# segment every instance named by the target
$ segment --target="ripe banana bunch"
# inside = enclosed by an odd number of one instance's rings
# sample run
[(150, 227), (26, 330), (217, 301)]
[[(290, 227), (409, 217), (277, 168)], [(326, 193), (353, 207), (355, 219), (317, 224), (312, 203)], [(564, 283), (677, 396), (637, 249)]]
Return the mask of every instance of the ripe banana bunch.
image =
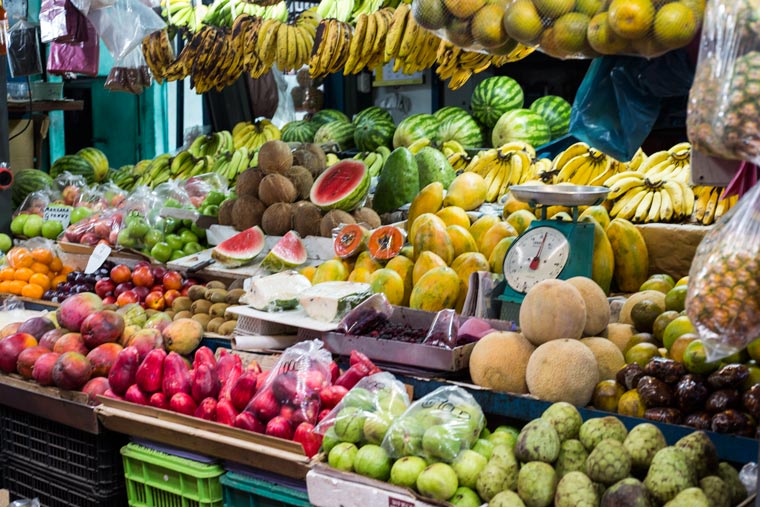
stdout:
[(448, 85), (451, 90), (456, 90), (466, 83), (471, 76), (485, 70), (492, 65), (498, 67), (507, 63), (520, 60), (531, 54), (535, 50), (519, 44), (509, 55), (493, 55), (465, 50), (446, 41), (440, 40), (435, 61), (437, 65), (436, 72), (441, 79), (450, 80)]
[(257, 52), (259, 34), (264, 22), (263, 18), (247, 15), (238, 15), (233, 23), (231, 34), (237, 52), (243, 55), (243, 65), (244, 71), (250, 74), (252, 78), (259, 78), (271, 68), (271, 63), (267, 66), (259, 56)]
[(246, 146), (249, 152), (257, 152), (262, 145), (270, 140), (280, 139), (281, 135), (280, 131), (272, 122), (267, 119), (263, 119), (252, 122), (239, 122), (233, 127), (232, 134), (232, 146), (229, 151), (233, 149), (238, 150)]
[(553, 168), (553, 161), (548, 158), (541, 158), (534, 161), (532, 168), (532, 174), (525, 183), (534, 184), (556, 184), (558, 171)]
[(693, 217), (696, 222), (705, 225), (709, 225), (715, 222), (733, 207), (738, 202), (738, 196), (722, 197), (725, 189), (721, 187), (699, 186), (694, 187), (695, 200), (693, 212)]
[(352, 24), (356, 25), (358, 19), (362, 14), (367, 15), (371, 14), (380, 10), (383, 6), (384, 0), (359, 0), (358, 3), (355, 3), (351, 14), (351, 20)]
[(508, 191), (510, 186), (522, 183), (532, 176), (533, 172), (532, 165), (532, 159), (530, 153), (523, 148), (523, 143), (508, 143), (498, 148), (484, 151), (478, 154), (464, 170), (480, 174), (485, 180), (487, 188), (486, 202), (495, 202)]
[(444, 155), (448, 158), (456, 153), (467, 153), (464, 147), (458, 141), (454, 140), (449, 140), (444, 142), (441, 146), (441, 150)]
[(690, 156), (691, 148), (690, 143), (681, 143), (668, 150), (654, 153), (648, 157), (638, 168), (638, 171), (643, 172), (651, 181), (674, 180), (678, 180), (688, 184), (691, 178)]
[[(202, 26), (190, 39), (170, 69), (176, 68), (177, 75), (181, 73), (192, 78), (191, 87), (195, 87), (197, 93), (201, 94), (213, 89), (221, 90), (235, 82), (240, 76), (244, 70), (244, 55), (238, 50), (229, 30), (208, 26)], [(172, 80), (173, 75), (167, 79)]]
[(615, 201), (609, 216), (622, 218), (638, 223), (670, 222), (681, 221), (691, 216), (691, 212), (694, 208), (695, 195), (688, 183), (678, 180), (663, 180), (653, 181), (640, 171), (624, 171), (609, 178), (603, 183), (611, 189), (607, 199)]
[(184, 74), (180, 75), (172, 75), (172, 70), (176, 59), (174, 50), (169, 39), (167, 28), (153, 32), (142, 40), (142, 51), (146, 62), (154, 78), (159, 85), (165, 80), (176, 80), (184, 78)]
[(393, 72), (401, 71), (406, 74), (411, 74), (432, 67), (436, 60), (441, 39), (431, 32), (421, 27), (416, 21), (413, 15), (409, 4), (402, 3), (395, 10), (389, 26), (384, 49), (383, 62), (387, 63), (394, 59)]
[(351, 19), (351, 15), (354, 10), (354, 0), (321, 0), (316, 10), (321, 19), (330, 18), (334, 18), (341, 22), (347, 22)]
[(464, 171), (468, 165), (472, 162), (473, 158), (469, 156), (466, 152), (455, 152), (447, 156), (448, 161), (456, 172)]
[(248, 148), (244, 146), (232, 152), (228, 151), (216, 157), (212, 170), (226, 179), (230, 183), (234, 182), (239, 174), (249, 167), (250, 159)]
[(367, 166), (371, 177), (378, 176), (384, 164), (385, 158), (382, 152), (375, 151), (368, 152), (361, 152), (354, 156), (353, 159), (362, 161)]
[(643, 162), (647, 159), (647, 155), (645, 153), (642, 148), (639, 148), (632, 158), (627, 164), (627, 169), (622, 170), (632, 170), (634, 171), (639, 169)]
[(233, 135), (228, 131), (224, 130), (206, 135), (200, 135), (193, 140), (187, 150), (193, 157), (200, 158), (204, 156), (215, 156), (221, 153), (234, 149), (233, 142)]
[(558, 172), (553, 182), (558, 183), (568, 182), (577, 185), (600, 185), (609, 178), (622, 170), (625, 166), (603, 153), (582, 142), (578, 142), (572, 145), (555, 157), (552, 169)]
[(149, 186), (152, 188), (161, 183), (169, 180), (171, 177), (170, 173), (171, 155), (167, 153), (159, 155), (152, 160), (148, 162), (143, 173), (136, 181), (136, 186), (145, 185)]
[(195, 8), (192, 0), (161, 0), (161, 15), (166, 21), (168, 25), (178, 27), (185, 27), (194, 32), (197, 27), (197, 18)]
[(344, 75), (355, 74), (367, 68), (371, 70), (383, 63), (386, 40), (393, 16), (393, 10), (388, 8), (359, 14), (356, 20), (355, 28), (349, 48), (349, 55), (343, 70)]
[(347, 23), (334, 18), (323, 18), (317, 27), (312, 50), (308, 63), (310, 75), (314, 78), (322, 77), (328, 74), (338, 72), (345, 64), (349, 57), (349, 49), (351, 44), (353, 28)]

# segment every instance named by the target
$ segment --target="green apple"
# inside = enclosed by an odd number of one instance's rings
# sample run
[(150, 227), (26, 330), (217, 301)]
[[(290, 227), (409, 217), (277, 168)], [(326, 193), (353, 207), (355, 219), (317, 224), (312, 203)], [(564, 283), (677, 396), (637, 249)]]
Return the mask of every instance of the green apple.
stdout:
[(143, 217), (139, 217), (128, 221), (126, 229), (131, 237), (137, 239), (142, 238), (150, 231), (150, 227)]
[(204, 250), (205, 248), (203, 246), (196, 242), (192, 242), (185, 245), (184, 245), (183, 249), (186, 253), (187, 255), (191, 255), (199, 252)]
[(184, 247), (184, 243), (181, 239), (179, 235), (175, 234), (167, 234), (165, 237), (165, 242), (168, 243), (172, 250), (180, 250)]
[(174, 252), (168, 244), (164, 242), (157, 242), (150, 250), (150, 255), (155, 259), (160, 262), (166, 262), (171, 259), (171, 257)]
[(329, 451), (328, 458), (328, 464), (332, 467), (341, 470), (350, 472), (353, 471), (353, 464), (359, 449), (352, 443), (343, 442), (336, 445)]
[(44, 221), (42, 217), (38, 215), (34, 214), (30, 214), (23, 226), (23, 235), (30, 237), (36, 237), (41, 235), (42, 226)]
[(43, 223), (41, 231), (43, 236), (48, 239), (55, 239), (62, 233), (64, 228), (62, 223), (56, 220), (48, 220)]
[(206, 237), (206, 230), (200, 227), (196, 224), (192, 224), (190, 228), (190, 230), (200, 238), (205, 239)]
[(76, 223), (89, 216), (94, 212), (90, 208), (83, 206), (78, 206), (73, 209), (70, 218), (70, 223)]
[(4, 233), (0, 233), (0, 250), (4, 253), (6, 253), (12, 246), (12, 240), (10, 236)]
[(130, 234), (128, 229), (123, 229), (118, 233), (117, 240), (117, 244), (129, 248), (136, 248), (137, 244), (134, 238)]
[(172, 261), (185, 257), (188, 254), (181, 249), (177, 250), (174, 250), (171, 255), (169, 260)]
[(22, 235), (24, 226), (26, 222), (30, 215), (28, 214), (19, 214), (13, 218), (10, 225), (11, 233), (15, 235)]
[(181, 231), (179, 236), (183, 244), (191, 243), (197, 243), (199, 239), (197, 235), (190, 230), (186, 229)]
[(164, 237), (160, 230), (154, 229), (150, 229), (145, 235), (143, 239), (143, 243), (145, 244), (146, 248), (150, 249), (160, 242), (162, 242)]

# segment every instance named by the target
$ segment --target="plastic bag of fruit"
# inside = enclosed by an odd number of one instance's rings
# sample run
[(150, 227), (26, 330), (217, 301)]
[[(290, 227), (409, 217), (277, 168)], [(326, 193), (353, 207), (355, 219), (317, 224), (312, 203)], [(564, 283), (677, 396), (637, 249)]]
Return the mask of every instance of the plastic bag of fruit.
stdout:
[(107, 208), (118, 208), (122, 206), (126, 200), (128, 193), (111, 182), (107, 182), (98, 185), (84, 188), (73, 206), (84, 206), (96, 211), (100, 211)]
[(117, 245), (117, 241), (119, 233), (122, 227), (123, 211), (116, 209), (107, 209), (88, 216), (68, 226), (63, 233), (63, 240), (72, 243), (94, 246), (101, 242), (105, 242), (113, 247)]
[(593, 58), (598, 56), (623, 54), (650, 58), (689, 44), (698, 32), (705, 6), (705, 0), (498, 0), (491, 2), (483, 0), (413, 0), (414, 19), (422, 26), (436, 32), (441, 37), (469, 50), (481, 50), (494, 54), (506, 54), (519, 43), (558, 58)]
[[(161, 200), (151, 189), (145, 186), (141, 186), (134, 190), (126, 199), (121, 209), (123, 213), (123, 228), (119, 231), (116, 245), (121, 247), (141, 250), (151, 243), (155, 222), (154, 218), (161, 206)], [(162, 238), (154, 238), (156, 242)]]
[(758, 125), (760, 93), (760, 22), (758, 18), (757, 3), (752, 0), (713, 0), (707, 7), (696, 73), (689, 99), (687, 122), (688, 136), (695, 149), (704, 154), (727, 159), (738, 159), (760, 163), (760, 125)]
[(43, 216), (46, 205), (47, 207), (55, 198), (49, 190), (40, 190), (29, 193), (14, 214), (14, 216), (21, 214), (36, 214), (40, 216)]
[(760, 335), (760, 184), (756, 186), (738, 202), (703, 239), (697, 249), (689, 274), (689, 283), (685, 306), (688, 316), (697, 329), (705, 351), (706, 360), (711, 362), (741, 350)]
[[(182, 183), (184, 189), (194, 207), (197, 208), (202, 215), (209, 215), (216, 216), (218, 213), (218, 207), (224, 200), (228, 192), (227, 180), (218, 173), (213, 172), (192, 177)], [(216, 209), (208, 207), (216, 205)]]
[(410, 400), (404, 385), (391, 374), (386, 372), (382, 372), (364, 378), (349, 391), (340, 386), (332, 386), (322, 391), (321, 397), (323, 409), (330, 409), (329, 413), (321, 419), (314, 431), (326, 439), (326, 448), (337, 442), (381, 444), (394, 419), (399, 417), (409, 408)]
[(53, 188), (59, 192), (64, 204), (74, 206), (78, 201), (83, 190), (88, 187), (86, 180), (83, 176), (70, 173), (68, 171), (64, 171), (55, 178)]
[(485, 417), (480, 406), (468, 392), (458, 386), (447, 386), (439, 388), (413, 403), (403, 415), (394, 420), (383, 439), (382, 446), (391, 457), (418, 456), (430, 461), (452, 462), (462, 450), (469, 449), (476, 441), (485, 425)]

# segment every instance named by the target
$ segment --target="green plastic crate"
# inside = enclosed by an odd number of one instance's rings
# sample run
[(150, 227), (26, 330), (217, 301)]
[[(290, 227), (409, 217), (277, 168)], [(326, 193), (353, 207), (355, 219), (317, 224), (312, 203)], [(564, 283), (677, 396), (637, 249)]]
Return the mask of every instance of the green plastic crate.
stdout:
[(224, 468), (215, 464), (206, 464), (168, 454), (131, 443), (121, 449), (123, 460), (128, 502), (131, 507), (223, 507), (223, 496), (220, 478), (224, 473)]
[(224, 507), (280, 507), (284, 506), (311, 507), (307, 492), (282, 486), (246, 475), (228, 471), (220, 480), (223, 487)]

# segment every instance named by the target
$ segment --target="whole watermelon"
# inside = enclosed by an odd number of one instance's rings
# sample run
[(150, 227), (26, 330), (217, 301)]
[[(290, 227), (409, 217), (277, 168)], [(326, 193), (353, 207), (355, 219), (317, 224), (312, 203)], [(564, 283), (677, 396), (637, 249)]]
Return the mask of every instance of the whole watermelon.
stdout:
[(372, 106), (356, 114), (352, 121), (354, 128), (354, 141), (357, 148), (361, 151), (373, 151), (381, 146), (391, 147), (393, 137), (395, 130), (395, 123), (391, 114), (386, 110), (376, 106)]
[(354, 139), (353, 137), (354, 129), (353, 125), (348, 121), (338, 120), (323, 125), (316, 131), (313, 142), (317, 144), (337, 143), (341, 151), (349, 150), (354, 147)]
[(393, 138), (393, 148), (403, 147), (407, 147), (416, 141), (423, 138), (427, 138), (434, 142), (438, 142), (438, 132), (441, 124), (433, 114), (416, 114), (408, 117), (401, 121), (396, 128)]
[(555, 139), (568, 133), (572, 107), (566, 100), (561, 97), (553, 95), (547, 95), (536, 100), (531, 104), (530, 109), (542, 116), (550, 127), (552, 139)]
[(58, 159), (51, 165), (50, 172), (50, 177), (55, 178), (64, 172), (69, 172), (70, 174), (83, 176), (88, 184), (96, 183), (95, 175), (95, 171), (90, 163), (85, 159), (77, 155), (64, 155)]
[(284, 142), (307, 143), (311, 143), (317, 130), (318, 126), (311, 121), (301, 120), (295, 120), (284, 125), (281, 131), (281, 138)]
[(347, 115), (342, 112), (338, 110), (332, 109), (324, 109), (315, 113), (311, 116), (310, 121), (316, 125), (317, 129), (323, 125), (335, 121), (340, 121), (351, 122)]
[(551, 134), (549, 126), (541, 115), (529, 109), (516, 109), (505, 113), (501, 116), (494, 127), (492, 134), (492, 140), (493, 146), (498, 148), (506, 143), (514, 141), (522, 141), (530, 144), (535, 147), (548, 143), (551, 139)]
[(35, 169), (20, 169), (15, 172), (11, 192), (12, 202), (16, 208), (22, 204), (27, 195), (33, 192), (49, 188), (53, 183), (53, 179), (45, 172)]
[(97, 182), (101, 182), (105, 180), (109, 169), (109, 163), (105, 154), (97, 148), (93, 147), (89, 147), (79, 150), (76, 155), (88, 161), (93, 168), (95, 180)]
[(505, 112), (523, 107), (524, 101), (524, 93), (519, 84), (513, 79), (507, 76), (494, 76), (481, 81), (474, 89), (471, 99), (471, 107), (474, 117), (482, 124), (489, 128), (493, 128), (498, 120)]
[(442, 108), (433, 114), (439, 120), (440, 124), (438, 132), (438, 139), (441, 143), (451, 140), (459, 142), (464, 148), (478, 148), (483, 147), (484, 142), (481, 128), (473, 117), (467, 111), (458, 107), (451, 106)]

